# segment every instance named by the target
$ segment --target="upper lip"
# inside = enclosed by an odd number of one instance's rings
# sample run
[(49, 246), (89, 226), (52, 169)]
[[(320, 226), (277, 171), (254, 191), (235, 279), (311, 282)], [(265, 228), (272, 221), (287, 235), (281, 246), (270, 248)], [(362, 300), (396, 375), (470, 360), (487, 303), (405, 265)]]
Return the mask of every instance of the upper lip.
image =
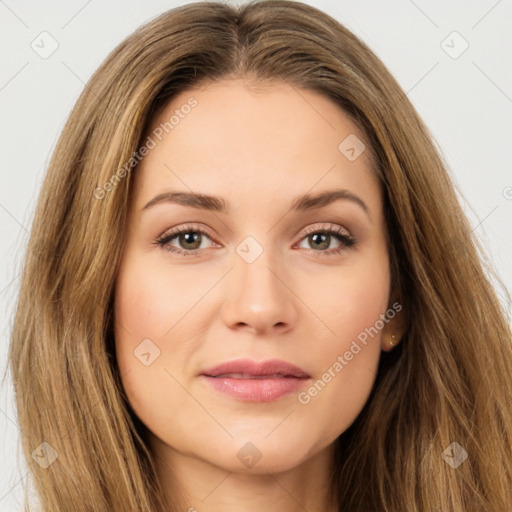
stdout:
[(247, 359), (240, 359), (238, 360), (230, 361), (202, 371), (201, 375), (216, 377), (233, 374), (242, 374), (242, 378), (260, 377), (269, 376), (305, 378), (310, 378), (309, 374), (300, 368), (288, 362), (276, 359), (261, 361), (260, 362)]

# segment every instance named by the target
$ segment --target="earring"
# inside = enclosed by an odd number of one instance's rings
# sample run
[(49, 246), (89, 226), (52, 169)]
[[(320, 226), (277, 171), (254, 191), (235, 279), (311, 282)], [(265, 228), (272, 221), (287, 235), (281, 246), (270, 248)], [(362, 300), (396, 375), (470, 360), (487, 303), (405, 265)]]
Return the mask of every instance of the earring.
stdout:
[(397, 343), (396, 338), (394, 334), (391, 334), (391, 336), (392, 340), (389, 342), (390, 346), (394, 346)]

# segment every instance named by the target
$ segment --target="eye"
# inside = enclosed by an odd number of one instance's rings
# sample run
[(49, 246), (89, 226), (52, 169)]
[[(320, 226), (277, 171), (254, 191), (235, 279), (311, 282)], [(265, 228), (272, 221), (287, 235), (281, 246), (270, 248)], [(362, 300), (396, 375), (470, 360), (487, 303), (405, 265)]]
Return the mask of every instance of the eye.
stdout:
[[(317, 255), (335, 255), (340, 253), (347, 248), (354, 246), (356, 242), (355, 238), (343, 227), (334, 225), (330, 225), (329, 227), (325, 228), (314, 227), (308, 228), (306, 236), (301, 240), (305, 240), (313, 249), (309, 250), (313, 253), (319, 253)], [(338, 240), (339, 245), (333, 249), (327, 250), (332, 242)]]
[[(340, 253), (344, 250), (355, 245), (356, 240), (344, 227), (333, 225), (326, 227), (322, 227), (314, 226), (306, 230), (306, 236), (302, 238), (301, 242), (305, 240), (313, 249), (305, 248), (316, 256), (323, 255), (336, 255)], [(205, 239), (212, 240), (210, 234), (205, 230), (192, 225), (184, 225), (165, 233), (157, 239), (154, 243), (165, 250), (171, 252), (185, 256), (190, 256), (197, 255), (200, 251), (205, 249), (203, 243)], [(339, 245), (334, 248), (327, 250), (333, 241), (337, 241)], [(178, 246), (172, 243), (175, 239)]]
[[(172, 252), (186, 256), (198, 254), (199, 249), (204, 249), (203, 242), (205, 238), (212, 240), (209, 235), (205, 230), (192, 226), (184, 225), (165, 233), (155, 241), (155, 244), (170, 252)], [(177, 243), (182, 247), (177, 247), (170, 243), (177, 238)]]

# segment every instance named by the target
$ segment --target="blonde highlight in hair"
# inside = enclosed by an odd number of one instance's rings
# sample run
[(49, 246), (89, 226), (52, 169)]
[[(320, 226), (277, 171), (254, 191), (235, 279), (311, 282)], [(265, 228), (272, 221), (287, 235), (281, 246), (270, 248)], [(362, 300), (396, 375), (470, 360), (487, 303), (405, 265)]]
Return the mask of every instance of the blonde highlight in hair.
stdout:
[[(165, 503), (145, 436), (145, 429), (132, 412), (123, 391), (113, 349), (113, 291), (124, 241), (132, 171), (127, 172), (101, 200), (93, 195), (136, 153), (156, 112), (178, 92), (219, 79), (239, 77), (255, 85), (280, 79), (300, 89), (316, 90), (336, 103), (361, 127), (369, 142), (384, 194), (394, 290), (407, 311), (409, 323), (405, 337), (393, 353), (382, 355), (374, 388), (358, 419), (336, 440), (336, 470), (332, 476), (332, 492), (341, 510), (353, 512), (508, 511), (512, 508), (512, 337), (505, 313), (486, 274), (483, 253), (460, 206), (444, 164), (425, 125), (398, 84), (374, 53), (343, 25), (313, 7), (294, 1), (265, 0), (234, 7), (215, 2), (199, 2), (170, 10), (137, 30), (113, 51), (89, 81), (72, 112), (55, 149), (40, 194), (24, 266), (9, 354), (24, 453), (44, 512), (177, 511), (177, 503)], [(45, 470), (32, 461), (31, 452), (45, 440), (58, 452), (58, 460)], [(470, 454), (467, 461), (455, 470), (444, 461), (440, 454), (455, 440)]]

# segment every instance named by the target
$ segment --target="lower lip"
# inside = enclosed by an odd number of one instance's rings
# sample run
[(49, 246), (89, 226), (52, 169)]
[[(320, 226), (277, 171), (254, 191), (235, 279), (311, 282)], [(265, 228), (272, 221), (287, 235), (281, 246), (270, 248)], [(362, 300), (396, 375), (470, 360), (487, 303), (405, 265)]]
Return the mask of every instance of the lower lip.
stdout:
[(215, 389), (219, 391), (243, 401), (260, 402), (267, 402), (275, 400), (285, 395), (298, 391), (308, 379), (303, 378), (289, 377), (260, 379), (244, 379), (224, 377), (213, 377), (202, 375), (201, 377), (210, 385)]

